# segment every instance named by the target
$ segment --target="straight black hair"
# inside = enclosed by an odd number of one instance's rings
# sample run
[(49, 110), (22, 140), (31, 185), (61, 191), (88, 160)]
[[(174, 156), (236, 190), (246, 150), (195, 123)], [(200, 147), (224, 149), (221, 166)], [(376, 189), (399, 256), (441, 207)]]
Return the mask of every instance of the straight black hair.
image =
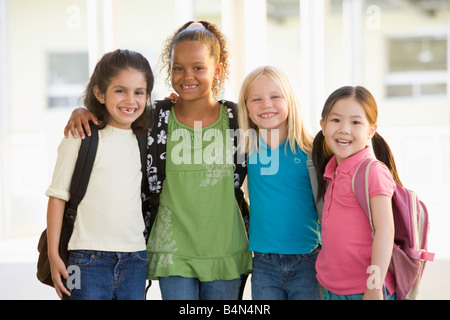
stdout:
[[(354, 97), (361, 105), (364, 109), (368, 120), (371, 125), (376, 124), (378, 115), (378, 110), (376, 101), (372, 94), (365, 88), (360, 86), (345, 86), (334, 91), (328, 98), (325, 103), (321, 116), (324, 123), (325, 123), (334, 105), (340, 100), (350, 97)], [(318, 185), (318, 199), (323, 198), (326, 191), (326, 183), (323, 177), (327, 163), (334, 155), (327, 145), (322, 131), (319, 131), (314, 140), (313, 147), (312, 156), (317, 175)], [(386, 165), (390, 171), (395, 181), (402, 186), (398, 173), (393, 155), (389, 146), (379, 133), (375, 133), (371, 141), (375, 157)]]

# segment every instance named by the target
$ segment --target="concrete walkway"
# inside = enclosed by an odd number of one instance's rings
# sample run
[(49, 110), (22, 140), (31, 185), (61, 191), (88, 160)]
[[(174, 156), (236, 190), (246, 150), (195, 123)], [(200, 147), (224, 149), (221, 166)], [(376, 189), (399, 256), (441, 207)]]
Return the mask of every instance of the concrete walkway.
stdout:
[[(7, 239), (0, 239), (0, 300), (54, 300), (58, 298), (53, 288), (47, 286), (42, 284), (36, 279), (37, 243), (39, 237), (28, 237), (30, 238)], [(420, 288), (419, 295), (419, 299), (424, 300), (450, 300), (450, 275), (448, 271), (450, 270), (450, 260), (437, 260), (427, 264)], [(154, 282), (148, 293), (147, 299), (153, 300), (157, 300), (161, 299), (158, 282)], [(251, 297), (249, 281), (244, 295), (244, 299), (250, 299)]]

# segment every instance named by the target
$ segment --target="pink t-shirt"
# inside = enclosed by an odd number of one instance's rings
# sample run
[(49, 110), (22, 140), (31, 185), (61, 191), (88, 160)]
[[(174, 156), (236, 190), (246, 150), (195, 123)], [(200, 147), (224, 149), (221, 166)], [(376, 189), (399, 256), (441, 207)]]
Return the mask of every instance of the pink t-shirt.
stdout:
[[(359, 294), (366, 292), (367, 286), (367, 281), (369, 274), (365, 272), (371, 264), (372, 242), (372, 230), (368, 219), (358, 202), (352, 190), (352, 178), (360, 162), (370, 155), (371, 148), (368, 147), (351, 157), (346, 159), (338, 166), (335, 156), (330, 160), (325, 169), (324, 178), (329, 181), (325, 196), (322, 223), (322, 248), (316, 261), (317, 279), (327, 290), (340, 295)], [(369, 196), (383, 195), (392, 196), (396, 186), (389, 169), (382, 162), (376, 162), (371, 165), (369, 176)], [(395, 293), (395, 282), (389, 271), (384, 281), (390, 294)]]

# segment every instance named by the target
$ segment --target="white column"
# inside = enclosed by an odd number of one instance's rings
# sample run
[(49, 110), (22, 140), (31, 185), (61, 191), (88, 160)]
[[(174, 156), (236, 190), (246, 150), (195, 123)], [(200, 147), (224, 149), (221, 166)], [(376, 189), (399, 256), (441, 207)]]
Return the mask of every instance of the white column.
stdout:
[(8, 98), (9, 88), (8, 87), (9, 82), (8, 79), (9, 75), (8, 52), (8, 40), (7, 23), (8, 19), (7, 15), (8, 1), (6, 0), (0, 0), (0, 71), (0, 124), (0, 138), (9, 130), (10, 124), (10, 116)]
[(229, 48), (231, 55), (230, 59), (231, 69), (231, 80), (227, 87), (225, 98), (232, 100), (237, 101), (241, 84), (246, 75), (256, 67), (267, 64), (267, 37), (266, 26), (267, 22), (266, 5), (266, 0), (222, 0), (222, 30), (229, 40)]
[(90, 74), (92, 73), (98, 61), (105, 53), (114, 50), (114, 36), (113, 13), (113, 7), (112, 0), (86, 0), (87, 4), (88, 20), (88, 33), (89, 55), (89, 66)]
[(267, 13), (266, 0), (245, 0), (245, 37), (246, 59), (246, 73), (248, 73), (257, 67), (267, 64)]
[[(447, 64), (450, 60), (450, 29), (447, 29)], [(450, 99), (450, 67), (447, 66), (447, 99)], [(449, 124), (450, 122), (450, 114), (449, 116)]]
[(194, 0), (175, 0), (174, 6), (175, 10), (175, 22), (176, 28), (180, 27), (184, 24), (189, 21), (194, 20)]
[(240, 0), (222, 0), (222, 24), (221, 28), (223, 33), (226, 35), (228, 42), (228, 48), (230, 52), (230, 79), (226, 86), (224, 97), (229, 100), (237, 102), (241, 83), (245, 76), (246, 72), (246, 63), (245, 32), (242, 30), (245, 30), (245, 10), (244, 1)]
[(346, 84), (351, 85), (361, 85), (362, 77), (362, 45), (363, 11), (362, 9), (363, 1), (359, 0), (343, 0), (343, 34), (344, 66), (343, 70), (345, 70), (343, 76)]
[(8, 0), (0, 0), (0, 85), (0, 178), (0, 236), (7, 235), (10, 229), (10, 193), (11, 177), (7, 168), (10, 152), (10, 120), (9, 87), (9, 78), (8, 49), (7, 45), (8, 39), (8, 31), (7, 26), (8, 18), (7, 14), (8, 8)]
[(320, 114), (325, 100), (325, 20), (325, 16), (328, 11), (328, 0), (300, 0), (300, 41), (301, 45), (300, 54), (301, 65), (300, 76), (300, 84), (301, 86), (300, 99), (302, 106), (302, 111), (306, 125), (311, 134), (315, 134), (319, 129)]

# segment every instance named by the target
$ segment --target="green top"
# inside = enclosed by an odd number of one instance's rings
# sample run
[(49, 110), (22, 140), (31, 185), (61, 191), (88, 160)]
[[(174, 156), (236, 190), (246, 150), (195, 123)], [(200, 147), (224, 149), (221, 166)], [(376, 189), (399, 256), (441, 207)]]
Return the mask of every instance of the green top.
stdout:
[[(234, 176), (231, 140), (227, 131), (229, 127), (229, 117), (225, 107), (221, 106), (220, 118), (213, 124), (200, 130), (201, 126), (195, 130), (178, 122), (172, 108), (169, 116), (167, 140), (166, 175), (157, 216), (149, 238), (147, 250), (149, 259), (148, 278), (153, 280), (160, 277), (177, 276), (197, 278), (201, 281), (231, 280), (251, 272), (252, 266), (251, 254), (248, 249), (248, 241), (243, 220), (234, 193)], [(227, 162), (224, 154), (230, 155)]]

